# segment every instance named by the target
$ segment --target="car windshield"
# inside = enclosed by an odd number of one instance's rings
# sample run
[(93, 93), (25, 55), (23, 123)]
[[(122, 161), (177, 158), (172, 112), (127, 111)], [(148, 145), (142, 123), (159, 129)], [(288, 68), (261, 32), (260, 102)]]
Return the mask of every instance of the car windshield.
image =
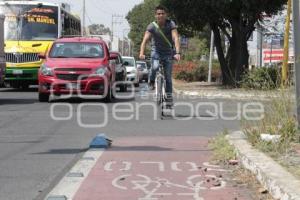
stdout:
[(104, 56), (104, 51), (102, 45), (97, 43), (86, 43), (80, 42), (76, 43), (66, 42), (64, 43), (54, 43), (49, 55), (49, 57), (54, 58), (103, 58)]
[(146, 68), (146, 63), (142, 62), (137, 62), (137, 66), (140, 67), (144, 68), (145, 70)]
[(4, 36), (5, 40), (23, 40), (27, 41), (38, 40), (55, 40), (58, 36), (58, 8), (54, 6), (47, 6), (40, 4), (39, 5), (15, 4), (13, 5), (7, 4), (0, 6), (0, 14), (5, 14), (4, 32)]
[(121, 58), (123, 59), (123, 63), (127, 62), (128, 64), (128, 66), (135, 66), (134, 61), (134, 59), (132, 58)]

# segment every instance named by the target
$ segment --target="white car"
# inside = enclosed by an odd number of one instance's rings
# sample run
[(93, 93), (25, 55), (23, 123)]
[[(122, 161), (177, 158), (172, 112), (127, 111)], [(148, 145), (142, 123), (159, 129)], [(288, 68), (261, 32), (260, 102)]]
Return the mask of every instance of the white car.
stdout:
[(138, 71), (136, 62), (134, 57), (129, 57), (123, 56), (122, 58), (124, 66), (126, 67), (127, 75), (127, 81), (129, 81), (133, 82), (135, 87), (139, 87), (139, 71)]

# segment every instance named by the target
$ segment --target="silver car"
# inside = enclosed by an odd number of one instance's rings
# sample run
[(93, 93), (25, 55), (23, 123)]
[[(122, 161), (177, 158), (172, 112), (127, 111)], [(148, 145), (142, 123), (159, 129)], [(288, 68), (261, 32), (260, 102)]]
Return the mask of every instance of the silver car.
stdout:
[(139, 70), (138, 72), (136, 62), (134, 57), (129, 57), (123, 56), (122, 58), (124, 66), (126, 67), (127, 75), (127, 81), (129, 81), (133, 82), (133, 83), (135, 87), (139, 87)]

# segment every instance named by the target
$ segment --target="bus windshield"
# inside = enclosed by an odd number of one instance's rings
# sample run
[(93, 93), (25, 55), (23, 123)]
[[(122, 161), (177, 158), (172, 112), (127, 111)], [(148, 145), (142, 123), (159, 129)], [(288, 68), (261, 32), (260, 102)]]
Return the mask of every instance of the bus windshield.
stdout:
[(47, 6), (40, 4), (36, 5), (14, 4), (5, 4), (0, 6), (0, 14), (5, 14), (4, 33), (4, 40), (23, 40), (27, 41), (36, 40), (55, 40), (58, 36), (58, 8), (54, 6)]

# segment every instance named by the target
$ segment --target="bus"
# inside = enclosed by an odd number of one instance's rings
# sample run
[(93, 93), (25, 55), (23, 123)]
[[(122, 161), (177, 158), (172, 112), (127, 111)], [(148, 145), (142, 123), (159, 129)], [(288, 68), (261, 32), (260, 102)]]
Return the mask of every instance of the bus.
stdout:
[(5, 15), (4, 28), (5, 52), (5, 57), (7, 64), (5, 78), (5, 83), (11, 87), (16, 88), (21, 88), (25, 89), (29, 87), (29, 85), (37, 84), (38, 80), (38, 70), (43, 61), (39, 58), (39, 54), (45, 55), (55, 39), (68, 35), (81, 35), (81, 25), (80, 18), (71, 14), (68, 4), (62, 4), (39, 1), (0, 1), (0, 15)]
[(6, 69), (6, 64), (4, 50), (4, 21), (5, 17), (4, 15), (0, 15), (0, 86), (1, 88), (4, 82), (5, 73)]

